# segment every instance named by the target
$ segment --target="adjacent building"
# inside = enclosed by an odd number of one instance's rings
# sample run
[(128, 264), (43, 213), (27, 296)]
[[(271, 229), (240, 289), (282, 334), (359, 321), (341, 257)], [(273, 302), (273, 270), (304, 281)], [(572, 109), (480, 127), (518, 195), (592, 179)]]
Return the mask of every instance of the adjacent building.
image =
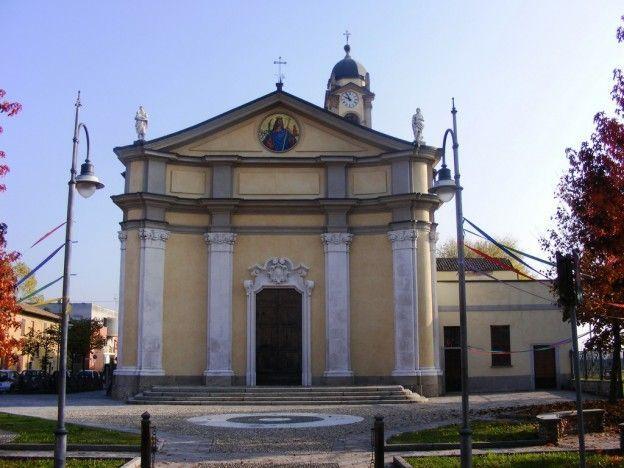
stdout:
[[(13, 337), (19, 340), (24, 340), (37, 335), (52, 327), (57, 327), (61, 320), (58, 315), (35, 306), (27, 304), (19, 304), (20, 311), (16, 318), (19, 324), (18, 328), (12, 331)], [(44, 350), (40, 349), (31, 354), (24, 354), (18, 353), (18, 358), (17, 362), (9, 365), (7, 362), (1, 364), (0, 368), (7, 369), (11, 369), (19, 371), (31, 369), (36, 370), (44, 370), (51, 372), (57, 369), (57, 348), (52, 346), (46, 358)]]
[[(469, 386), (471, 391), (480, 392), (556, 389), (568, 386), (571, 373), (570, 352), (570, 323), (562, 321), (562, 313), (551, 292), (550, 281), (534, 281), (519, 279), (518, 275), (502, 267), (500, 263), (512, 266), (507, 259), (498, 259), (498, 264), (485, 259), (467, 258), (466, 286), (469, 354)], [(441, 367), (444, 371), (444, 392), (461, 391), (457, 258), (437, 258), (437, 295), (439, 315), (440, 351)]]
[[(117, 355), (118, 333), (118, 314), (116, 310), (110, 309), (91, 302), (71, 302), (71, 318), (92, 319), (98, 320), (102, 322), (104, 326), (101, 330), (102, 336), (106, 337), (106, 345), (101, 349), (93, 350), (83, 365), (90, 370), (103, 371), (105, 366), (114, 363)], [(60, 315), (61, 304), (47, 304), (45, 308)]]

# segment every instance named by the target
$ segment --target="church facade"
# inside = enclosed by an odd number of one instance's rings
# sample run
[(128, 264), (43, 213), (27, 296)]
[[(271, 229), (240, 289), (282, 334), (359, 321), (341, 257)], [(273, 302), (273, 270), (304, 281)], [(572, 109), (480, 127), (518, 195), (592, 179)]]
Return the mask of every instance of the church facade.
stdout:
[(441, 201), (429, 192), (439, 149), (372, 130), (372, 104), (375, 96), (370, 89), (370, 77), (362, 65), (352, 59), (347, 45), (345, 57), (333, 67), (322, 108), (283, 91), (279, 82), (276, 91), (192, 127), (162, 137), (114, 149), (125, 168), (125, 191), (112, 199), (124, 213), (119, 234), (121, 250), (119, 353), (114, 394), (122, 399), (154, 384), (259, 385), (335, 385), (402, 384), (426, 396), (442, 392), (435, 266), (436, 225), (433, 216)]

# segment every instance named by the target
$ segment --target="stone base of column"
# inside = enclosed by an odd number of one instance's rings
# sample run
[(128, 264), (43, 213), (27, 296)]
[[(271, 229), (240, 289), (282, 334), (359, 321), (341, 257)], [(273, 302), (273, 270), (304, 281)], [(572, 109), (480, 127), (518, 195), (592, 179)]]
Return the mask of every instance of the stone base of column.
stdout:
[(139, 379), (138, 375), (121, 374), (115, 373), (112, 393), (112, 397), (117, 400), (125, 401), (139, 392)]
[(433, 397), (438, 396), (442, 394), (442, 375), (422, 375), (420, 378), (420, 387), (421, 389), (420, 394), (426, 397)]
[(334, 386), (353, 385), (354, 381), (354, 376), (352, 371), (327, 371), (323, 373), (322, 385)]
[(209, 370), (204, 372), (204, 385), (211, 386), (232, 386), (233, 382), (234, 375), (233, 371), (229, 370)]
[(394, 377), (416, 377), (420, 375), (417, 370), (409, 369), (396, 369), (392, 371), (391, 375)]
[(163, 376), (165, 375), (165, 371), (161, 368), (157, 369), (141, 369), (137, 371), (137, 375), (144, 377), (159, 376)]

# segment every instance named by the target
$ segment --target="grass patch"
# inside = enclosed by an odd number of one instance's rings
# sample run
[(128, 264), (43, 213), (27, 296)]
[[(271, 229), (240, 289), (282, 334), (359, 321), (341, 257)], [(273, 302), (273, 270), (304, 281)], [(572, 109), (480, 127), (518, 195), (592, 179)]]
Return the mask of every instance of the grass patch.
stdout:
[[(498, 468), (502, 467), (525, 468), (533, 468), (538, 466), (542, 468), (554, 468), (578, 466), (578, 454), (574, 453), (550, 452), (552, 453), (504, 454), (496, 454), (478, 455), (473, 457), (473, 467), (478, 468)], [(415, 468), (455, 468), (460, 466), (460, 457), (409, 457), (405, 459)], [(619, 467), (623, 466), (624, 457), (615, 455), (589, 454), (587, 458), (587, 467), (596, 468)]]
[[(473, 441), (478, 442), (492, 442), (522, 440), (530, 440), (537, 439), (537, 424), (533, 423), (525, 422), (493, 421), (475, 421), (470, 424), (473, 431)], [(413, 432), (408, 432), (395, 435), (388, 439), (388, 443), (392, 444), (407, 443), (459, 443), (459, 425), (449, 425), (436, 428)]]
[[(0, 413), (0, 429), (18, 434), (17, 438), (12, 441), (14, 443), (54, 443), (54, 431), (56, 427), (56, 421), (32, 417), (4, 413)], [(125, 432), (81, 426), (76, 424), (66, 423), (66, 427), (68, 431), (68, 443), (77, 444), (126, 445), (140, 445), (140, 435), (131, 433)]]
[[(127, 462), (123, 459), (93, 459), (89, 460), (68, 458), (66, 464), (67, 468), (118, 468)], [(54, 466), (54, 459), (25, 459), (23, 460), (0, 460), (0, 468), (46, 468)]]

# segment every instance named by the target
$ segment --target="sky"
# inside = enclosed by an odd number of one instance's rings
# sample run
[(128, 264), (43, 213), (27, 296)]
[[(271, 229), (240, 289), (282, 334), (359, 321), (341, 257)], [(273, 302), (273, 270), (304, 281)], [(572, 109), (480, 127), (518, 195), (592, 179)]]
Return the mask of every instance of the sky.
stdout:
[[(123, 192), (122, 166), (111, 149), (134, 141), (134, 114), (140, 104), (150, 113), (148, 139), (180, 130), (273, 91), (277, 71), (273, 61), (282, 56), (286, 61), (284, 90), (320, 106), (333, 64), (343, 58), (344, 30), (350, 30), (351, 56), (363, 64), (370, 74), (374, 94), (372, 128), (411, 141), (411, 116), (419, 106), (425, 117), (425, 143), (440, 147), (445, 129), (451, 124), (450, 103), (454, 96), (458, 110), (458, 133), (465, 216), (493, 235), (515, 237), (521, 249), (540, 255), (539, 238), (545, 234), (556, 205), (553, 194), (566, 165), (565, 148), (576, 147), (592, 133), (595, 112), (614, 109), (609, 97), (613, 69), (622, 65), (624, 45), (618, 46), (614, 35), (623, 12), (619, 1), (379, 1), (337, 2), (217, 1), (109, 0), (105, 2), (0, 0), (2, 36), (0, 43), (0, 89), (6, 89), (8, 99), (22, 102), (23, 110), (17, 117), (1, 118), (0, 148), (6, 152), (11, 171), (4, 179), (8, 191), (0, 195), (0, 221), (8, 223), (8, 243), (32, 268), (64, 241), (62, 229), (34, 248), (29, 247), (36, 239), (65, 220), (76, 92), (82, 90), (81, 121), (87, 125), (91, 139), (91, 159), (105, 188), (88, 199), (75, 198), (71, 301), (93, 301), (115, 309), (118, 291), (120, 211), (109, 197)], [(444, 205), (436, 215), (442, 240), (455, 236), (454, 203)], [(62, 275), (61, 252), (37, 273), (40, 286)], [(47, 298), (60, 296), (60, 282), (45, 291)], [(86, 147), (82, 141), (79, 157), (83, 161)]]

